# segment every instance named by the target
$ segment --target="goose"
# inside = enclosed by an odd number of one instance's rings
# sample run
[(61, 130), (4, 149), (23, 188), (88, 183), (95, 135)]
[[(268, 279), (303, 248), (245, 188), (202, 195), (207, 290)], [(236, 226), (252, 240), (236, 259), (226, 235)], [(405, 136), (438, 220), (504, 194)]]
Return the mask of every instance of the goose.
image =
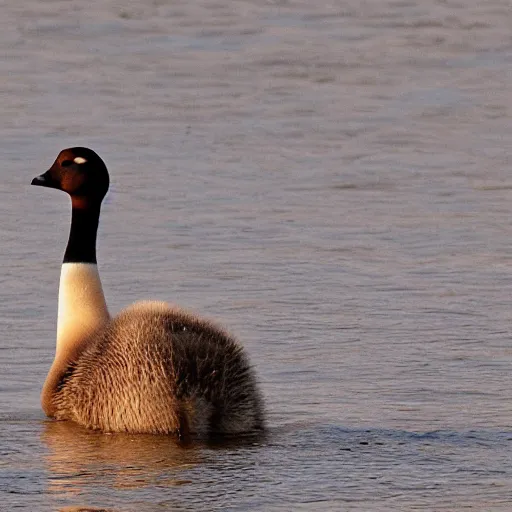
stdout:
[(96, 243), (101, 205), (109, 187), (109, 174), (103, 160), (92, 150), (82, 146), (62, 150), (49, 170), (33, 179), (32, 184), (64, 191), (70, 196), (72, 210), (70, 231), (61, 269), (58, 297), (57, 336), (54, 360), (42, 388), (41, 403), (46, 416), (59, 420), (70, 420), (90, 429), (106, 432), (173, 434), (182, 440), (193, 436), (238, 435), (264, 431), (263, 402), (253, 369), (244, 350), (237, 340), (219, 326), (177, 306), (155, 301), (137, 302), (112, 318), (107, 307), (97, 266)]

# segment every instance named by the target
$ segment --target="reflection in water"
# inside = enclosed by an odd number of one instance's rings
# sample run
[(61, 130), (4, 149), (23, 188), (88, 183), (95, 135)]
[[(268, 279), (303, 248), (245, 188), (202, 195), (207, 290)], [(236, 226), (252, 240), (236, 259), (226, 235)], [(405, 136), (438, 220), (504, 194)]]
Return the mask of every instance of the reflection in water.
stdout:
[[(44, 421), (41, 439), (47, 453), (43, 457), (46, 466), (47, 482), (45, 493), (57, 500), (63, 511), (97, 511), (104, 510), (109, 512), (153, 510), (156, 502), (164, 510), (182, 509), (185, 502), (203, 511), (205, 495), (209, 493), (209, 499), (223, 503), (226, 492), (246, 492), (257, 483), (258, 460), (261, 454), (262, 436), (249, 436), (242, 438), (185, 444), (181, 443), (171, 436), (119, 434), (105, 434), (88, 430), (71, 422)], [(205, 486), (205, 478), (208, 483), (201, 493), (197, 495), (197, 484)], [(117, 499), (112, 500), (113, 491)], [(123, 503), (122, 509), (117, 508)]]
[(172, 486), (190, 483), (180, 478), (180, 472), (195, 465), (200, 462), (200, 453), (196, 445), (181, 445), (171, 437), (165, 436), (119, 434), (111, 435), (87, 430), (71, 422), (47, 421), (42, 434), (42, 439), (49, 449), (46, 459), (50, 473), (48, 492), (65, 494), (69, 497), (81, 494), (85, 487), (93, 483), (120, 489), (135, 488), (142, 488), (148, 485)]

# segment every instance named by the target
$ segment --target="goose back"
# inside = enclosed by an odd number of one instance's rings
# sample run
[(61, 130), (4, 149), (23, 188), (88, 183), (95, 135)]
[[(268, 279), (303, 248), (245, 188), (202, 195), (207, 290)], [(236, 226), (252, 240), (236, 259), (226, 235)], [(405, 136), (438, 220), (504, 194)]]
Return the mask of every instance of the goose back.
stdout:
[(184, 436), (191, 434), (207, 435), (243, 433), (263, 429), (262, 403), (251, 367), (241, 347), (234, 338), (217, 326), (179, 308), (156, 302), (143, 302), (131, 306), (93, 335), (78, 360), (73, 362), (64, 376), (54, 399), (58, 419), (69, 419), (91, 428), (107, 432), (174, 433)]

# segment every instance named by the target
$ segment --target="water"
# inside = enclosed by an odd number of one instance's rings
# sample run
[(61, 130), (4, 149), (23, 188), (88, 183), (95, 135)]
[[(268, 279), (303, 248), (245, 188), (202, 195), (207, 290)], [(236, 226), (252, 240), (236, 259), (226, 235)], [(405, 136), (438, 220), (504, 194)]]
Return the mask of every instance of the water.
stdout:
[[(512, 494), (512, 350), (510, 340), (512, 321), (512, 179), (510, 173), (512, 54), (509, 1), (369, 1), (365, 2), (239, 1), (150, 2), (5, 0), (0, 19), (1, 62), (0, 279), (0, 493), (1, 510), (76, 511), (83, 507), (122, 511), (189, 510), (506, 511)], [(99, 260), (108, 303), (113, 312), (142, 297), (173, 301), (222, 321), (243, 341), (258, 372), (268, 409), (269, 436), (252, 442), (181, 447), (167, 438), (101, 435), (43, 418), (38, 395), (53, 355), (59, 265), (67, 238), (69, 203), (62, 193), (28, 187), (32, 177), (46, 170), (62, 147), (83, 144), (95, 148), (109, 165), (113, 182), (100, 225)]]

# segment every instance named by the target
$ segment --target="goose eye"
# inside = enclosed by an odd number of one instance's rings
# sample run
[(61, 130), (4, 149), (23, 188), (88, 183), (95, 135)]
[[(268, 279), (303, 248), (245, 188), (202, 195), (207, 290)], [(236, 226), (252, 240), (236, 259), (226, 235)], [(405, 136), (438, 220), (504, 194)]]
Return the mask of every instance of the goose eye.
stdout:
[(61, 166), (63, 167), (67, 167), (72, 165), (74, 163), (70, 160), (65, 160), (61, 162)]

